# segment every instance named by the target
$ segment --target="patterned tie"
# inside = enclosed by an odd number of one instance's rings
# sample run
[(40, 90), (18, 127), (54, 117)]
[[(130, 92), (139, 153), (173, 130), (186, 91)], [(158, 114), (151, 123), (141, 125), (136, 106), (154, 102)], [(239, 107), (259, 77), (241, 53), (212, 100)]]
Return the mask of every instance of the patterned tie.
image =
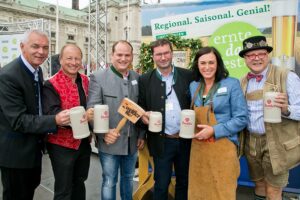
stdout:
[(34, 79), (37, 83), (39, 80), (38, 70), (35, 70), (34, 73)]
[(249, 80), (253, 78), (257, 79), (256, 80), (256, 82), (260, 82), (262, 80), (263, 76), (264, 75), (258, 74), (254, 74), (249, 72), (247, 75), (247, 79)]

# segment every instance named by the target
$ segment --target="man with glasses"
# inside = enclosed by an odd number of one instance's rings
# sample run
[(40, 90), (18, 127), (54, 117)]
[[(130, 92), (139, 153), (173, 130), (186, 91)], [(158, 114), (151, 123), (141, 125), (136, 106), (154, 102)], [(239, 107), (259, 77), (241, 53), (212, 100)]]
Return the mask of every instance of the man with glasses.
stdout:
[(154, 161), (154, 178), (155, 182), (153, 200), (168, 200), (168, 187), (170, 183), (172, 174), (172, 169), (174, 165), (176, 179), (175, 200), (187, 200), (188, 172), (191, 140), (179, 138), (180, 122), (180, 113), (182, 109), (188, 109), (190, 105), (189, 92), (189, 85), (193, 76), (190, 71), (185, 69), (179, 68), (172, 65), (172, 58), (173, 56), (172, 45), (167, 39), (160, 39), (151, 43), (151, 48), (153, 60), (157, 67), (139, 78), (139, 104), (147, 111), (156, 111), (161, 112), (163, 117), (162, 121), (163, 127), (161, 132), (155, 133), (148, 131), (146, 126), (149, 124), (149, 112), (142, 118), (145, 125), (145, 131), (147, 131), (147, 140), (150, 153)]
[[(251, 178), (255, 183), (255, 200), (265, 199), (278, 200), (282, 200), (282, 188), (288, 184), (289, 169), (293, 167), (299, 163), (299, 154), (300, 150), (298, 124), (300, 117), (300, 78), (294, 73), (285, 68), (274, 66), (270, 64), (269, 53), (274, 49), (268, 45), (264, 36), (253, 36), (243, 41), (243, 50), (238, 54), (243, 58), (250, 71), (246, 76), (242, 78), (241, 82), (247, 101), (249, 116), (249, 120), (246, 133), (245, 148), (245, 153), (249, 168)], [(275, 106), (281, 108), (282, 123), (272, 123), (264, 122), (264, 104), (263, 97), (264, 93), (269, 91), (279, 92), (275, 99)]]

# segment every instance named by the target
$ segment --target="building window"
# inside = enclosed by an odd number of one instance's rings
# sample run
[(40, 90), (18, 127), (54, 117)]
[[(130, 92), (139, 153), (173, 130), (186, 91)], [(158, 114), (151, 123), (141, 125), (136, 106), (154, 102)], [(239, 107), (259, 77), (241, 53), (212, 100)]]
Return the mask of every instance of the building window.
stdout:
[(89, 42), (89, 38), (87, 37), (85, 37), (85, 42)]
[(56, 33), (55, 32), (51, 32), (51, 38), (55, 38), (56, 37)]
[(54, 7), (51, 7), (49, 8), (50, 12), (53, 12), (51, 13), (55, 12), (55, 8)]
[(51, 43), (51, 55), (54, 55), (55, 54), (56, 44), (55, 43)]
[(115, 21), (118, 21), (118, 17), (116, 15), (115, 17)]
[(0, 31), (8, 31), (8, 27), (6, 26), (0, 26)]
[(74, 35), (68, 35), (68, 40), (74, 40), (75, 36), (74, 38)]

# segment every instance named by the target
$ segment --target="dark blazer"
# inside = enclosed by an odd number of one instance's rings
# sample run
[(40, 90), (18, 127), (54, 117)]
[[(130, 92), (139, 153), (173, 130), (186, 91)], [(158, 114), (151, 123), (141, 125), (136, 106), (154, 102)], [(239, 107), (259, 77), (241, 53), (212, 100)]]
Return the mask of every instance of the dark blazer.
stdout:
[[(19, 57), (0, 69), (0, 166), (10, 168), (31, 168), (40, 166), (42, 154), (43, 140), (45, 133), (56, 131), (55, 116), (38, 116), (38, 99), (36, 95), (38, 83), (34, 81), (34, 76), (26, 67), (21, 58)], [(42, 90), (42, 70), (39, 70), (40, 74), (39, 75), (40, 79), (39, 81), (40, 87)]]
[[(145, 125), (143, 128), (147, 134), (147, 141), (149, 150), (151, 156), (159, 156), (163, 152), (164, 148), (164, 141), (165, 133), (164, 135), (165, 119), (165, 110), (166, 90), (166, 86), (165, 82), (161, 81), (156, 74), (156, 69), (155, 69), (141, 76), (139, 80), (139, 105), (147, 111), (157, 111), (161, 112), (163, 116), (162, 131), (159, 133), (150, 133)], [(175, 83), (173, 86), (174, 91), (175, 91), (180, 104), (181, 109), (189, 109), (190, 103), (189, 85), (192, 80), (192, 72), (186, 69), (175, 67), (175, 71), (174, 78)]]

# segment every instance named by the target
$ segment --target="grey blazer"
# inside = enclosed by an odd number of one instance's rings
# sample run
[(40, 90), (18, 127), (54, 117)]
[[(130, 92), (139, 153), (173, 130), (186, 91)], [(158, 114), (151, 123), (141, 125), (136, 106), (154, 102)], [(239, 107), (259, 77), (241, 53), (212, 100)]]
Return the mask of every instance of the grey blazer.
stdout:
[[(135, 72), (130, 70), (129, 73), (128, 80), (125, 80), (113, 72), (111, 68), (106, 68), (108, 69), (98, 71), (90, 76), (89, 92), (88, 97), (87, 108), (90, 108), (97, 104), (104, 104), (108, 105), (109, 109), (109, 125), (110, 129), (116, 128), (117, 125), (122, 118), (122, 117), (117, 111), (123, 98), (126, 97), (137, 103), (138, 99), (138, 79), (139, 75)], [(138, 136), (138, 130), (137, 126), (128, 121), (122, 129), (120, 138), (114, 144), (108, 145), (103, 141), (104, 134), (97, 134), (98, 138), (98, 147), (99, 151), (115, 155), (128, 155), (128, 149), (131, 154), (137, 151), (137, 139), (145, 137), (142, 134)], [(128, 140), (130, 137), (130, 146), (128, 147)]]

